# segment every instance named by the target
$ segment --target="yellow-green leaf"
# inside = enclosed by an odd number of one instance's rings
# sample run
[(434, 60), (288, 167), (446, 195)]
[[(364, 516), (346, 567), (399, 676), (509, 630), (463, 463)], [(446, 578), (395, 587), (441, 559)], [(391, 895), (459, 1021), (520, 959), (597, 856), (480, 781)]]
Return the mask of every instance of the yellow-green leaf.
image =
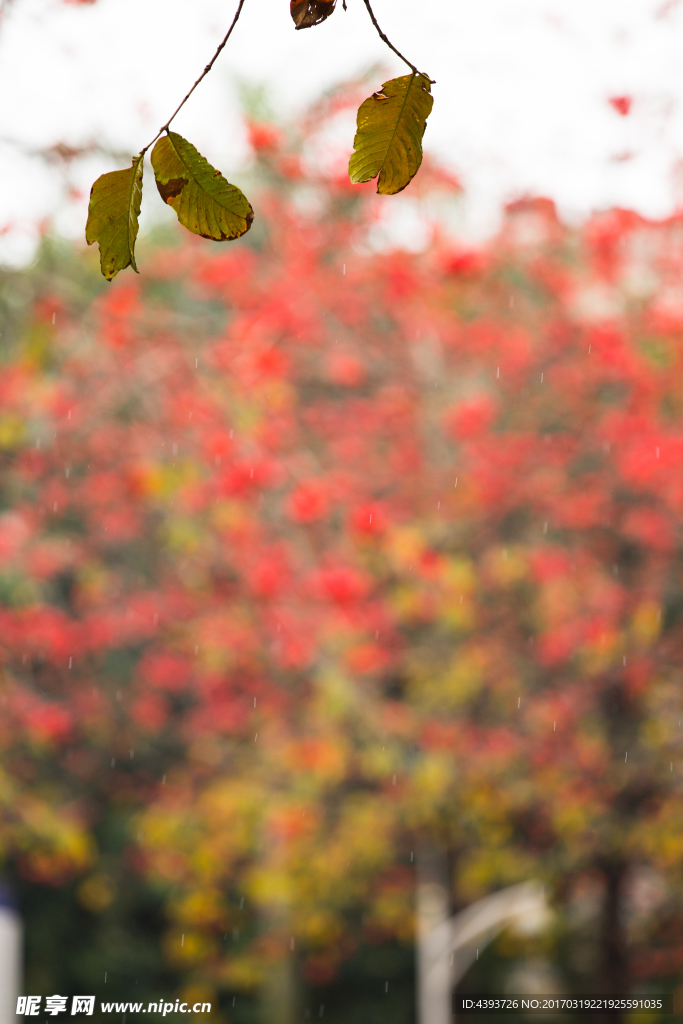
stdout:
[(241, 190), (227, 181), (219, 171), (212, 167), (193, 145), (175, 132), (170, 132), (157, 141), (151, 156), (158, 190), (163, 200), (174, 209), (181, 224), (189, 230), (203, 237), (219, 241), (238, 238), (248, 230), (253, 220), (253, 209)]
[(131, 266), (138, 273), (133, 253), (138, 232), (138, 220), (141, 203), (144, 156), (140, 154), (132, 160), (131, 168), (106, 173), (100, 176), (92, 186), (86, 228), (86, 240), (88, 244), (99, 243), (101, 272), (110, 281), (121, 270)]
[(327, 19), (334, 11), (336, 0), (290, 0), (290, 12), (296, 28), (301, 29), (314, 26)]
[(381, 194), (396, 194), (407, 186), (418, 170), (422, 161), (422, 142), (427, 120), (433, 105), (429, 79), (423, 75), (415, 73), (385, 82), (381, 91), (375, 93), (361, 104), (357, 117), (357, 129), (354, 141), (354, 152), (350, 158), (349, 175), (353, 183), (365, 182), (379, 176), (377, 192)]

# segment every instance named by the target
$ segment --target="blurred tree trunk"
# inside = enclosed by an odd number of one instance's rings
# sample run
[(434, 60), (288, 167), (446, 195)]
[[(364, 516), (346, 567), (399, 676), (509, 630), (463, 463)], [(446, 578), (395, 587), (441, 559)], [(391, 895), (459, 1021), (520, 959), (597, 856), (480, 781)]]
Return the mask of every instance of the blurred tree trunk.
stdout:
[(286, 901), (260, 907), (260, 923), (263, 936), (270, 938), (269, 953), (264, 969), (265, 975), (260, 994), (260, 1024), (299, 1024), (302, 1016), (301, 1004), (300, 973), (297, 953), (293, 949), (294, 943), (289, 922), (289, 907)]
[[(628, 865), (622, 861), (612, 860), (604, 860), (600, 865), (605, 884), (601, 913), (599, 939), (599, 975), (596, 988), (597, 993), (609, 995), (627, 995), (630, 988), (624, 929), (623, 904), (623, 887)], [(598, 1020), (602, 1023), (620, 1024), (624, 1019), (623, 1015), (613, 1013), (599, 1015)]]
[(261, 996), (261, 1016), (262, 1024), (298, 1024), (301, 1018), (300, 1007), (300, 986), (298, 966), (295, 955), (291, 954), (269, 965)]

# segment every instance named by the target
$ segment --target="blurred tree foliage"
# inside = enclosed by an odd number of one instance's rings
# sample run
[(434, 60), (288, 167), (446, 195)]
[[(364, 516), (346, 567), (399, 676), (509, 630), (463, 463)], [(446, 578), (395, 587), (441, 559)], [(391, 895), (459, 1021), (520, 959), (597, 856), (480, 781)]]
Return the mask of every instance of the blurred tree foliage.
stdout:
[(492, 956), (553, 960), (564, 985), (626, 992), (631, 985), (671, 986), (680, 971), (681, 690), (682, 320), (680, 219), (654, 224), (621, 210), (598, 215), (579, 230), (561, 224), (549, 200), (527, 200), (509, 206), (499, 237), (477, 250), (458, 245), (438, 226), (458, 184), (434, 166), (425, 166), (410, 201), (430, 220), (431, 241), (417, 254), (391, 243), (381, 197), (350, 185), (341, 166), (312, 171), (306, 157), (347, 103), (334, 96), (310, 113), (298, 138), (267, 124), (251, 124), (254, 190), (268, 216), (228, 252), (173, 235), (148, 240), (146, 277), (102, 286), (91, 255), (47, 245), (35, 269), (3, 276), (4, 362), (0, 379), (0, 553), (3, 763), (0, 834), (9, 868), (21, 880), (29, 926), (29, 979), (38, 987), (103, 991), (109, 963), (120, 999), (166, 993), (219, 1000), (226, 1021), (309, 1019), (411, 1020), (414, 856), (420, 842), (449, 850), (455, 909), (499, 886), (534, 876), (546, 881), (559, 914), (543, 940), (502, 938)]

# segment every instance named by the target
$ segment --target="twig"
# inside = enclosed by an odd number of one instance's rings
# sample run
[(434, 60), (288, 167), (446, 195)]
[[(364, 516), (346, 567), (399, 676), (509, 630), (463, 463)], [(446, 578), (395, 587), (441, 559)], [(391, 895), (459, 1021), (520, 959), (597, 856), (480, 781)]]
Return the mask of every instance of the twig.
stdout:
[(205, 67), (202, 72), (166, 123), (159, 130), (152, 141), (140, 151), (142, 155), (154, 144), (164, 131), (168, 131), (171, 123), (204, 78), (211, 70), (215, 62), (228, 41), (238, 20), (245, 2), (245, 0), (239, 0), (238, 6), (232, 22), (225, 36), (219, 45), (211, 60)]
[(413, 74), (426, 78), (432, 85), (435, 81), (431, 79), (426, 75), (422, 73), (394, 46), (380, 27), (378, 23), (369, 0), (363, 0), (367, 9), (373, 24), (383, 42), (412, 70)]

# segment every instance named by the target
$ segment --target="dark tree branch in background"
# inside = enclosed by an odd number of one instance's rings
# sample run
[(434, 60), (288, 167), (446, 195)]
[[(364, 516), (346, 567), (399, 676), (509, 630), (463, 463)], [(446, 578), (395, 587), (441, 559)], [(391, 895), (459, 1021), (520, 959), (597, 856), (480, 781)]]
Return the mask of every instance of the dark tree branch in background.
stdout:
[(168, 130), (169, 126), (195, 90), (204, 78), (211, 70), (215, 62), (228, 41), (235, 27), (241, 13), (245, 0), (239, 0), (238, 6), (232, 22), (226, 34), (214, 54), (211, 60), (205, 67), (201, 74), (190, 89), (166, 123), (159, 130), (152, 141), (139, 152), (144, 153), (153, 145), (163, 132)]
[(104, 146), (99, 143), (91, 141), (75, 146), (62, 142), (58, 142), (50, 146), (42, 147), (32, 147), (21, 141), (10, 137), (0, 136), (0, 146), (10, 147), (27, 157), (40, 159), (49, 164), (68, 167), (77, 160), (93, 156), (102, 156), (112, 160), (119, 161), (128, 158), (127, 151)]

